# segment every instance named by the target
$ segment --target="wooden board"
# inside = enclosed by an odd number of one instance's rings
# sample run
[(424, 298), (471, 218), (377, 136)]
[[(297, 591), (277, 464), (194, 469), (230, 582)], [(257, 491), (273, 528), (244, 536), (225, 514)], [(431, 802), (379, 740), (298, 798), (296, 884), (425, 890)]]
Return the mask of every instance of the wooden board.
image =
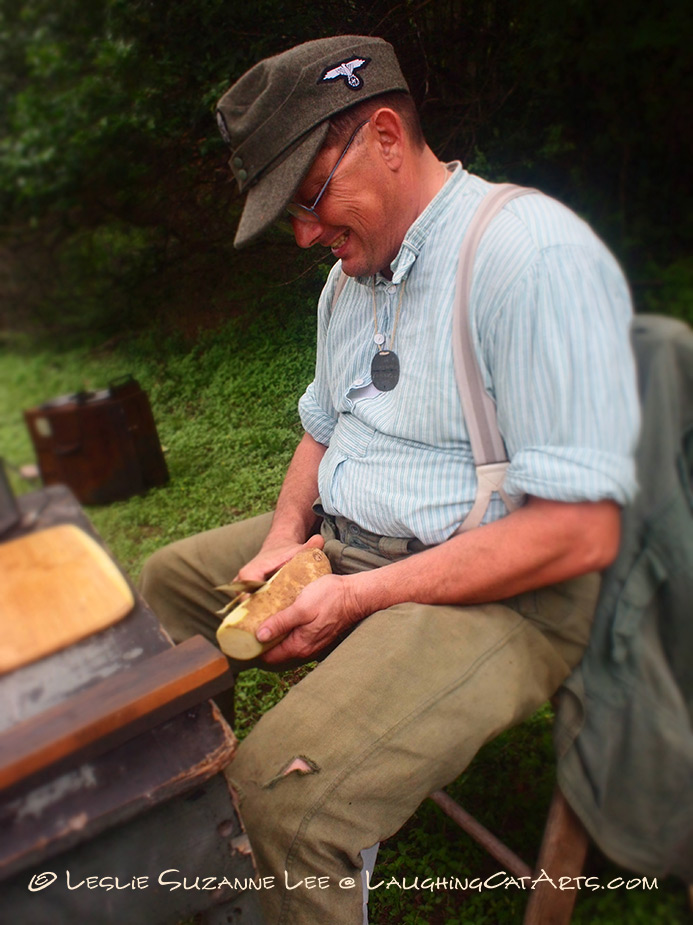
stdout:
[[(8, 925), (166, 925), (195, 920), (210, 925), (267, 925), (256, 904), (261, 891), (252, 888), (240, 895), (236, 891), (258, 876), (224, 775), (218, 774), (158, 806), (150, 806), (127, 822), (112, 827), (60, 854), (28, 866), (0, 885), (0, 918)], [(95, 807), (95, 790), (85, 786), (74, 808), (77, 818), (88, 816)], [(59, 879), (45, 890), (31, 891), (28, 887), (34, 875), (55, 870)], [(159, 884), (159, 874), (169, 871), (161, 880), (187, 879), (186, 889)], [(96, 889), (90, 889), (85, 880), (94, 876), (111, 878)], [(71, 888), (66, 887), (66, 870), (69, 870)], [(213, 881), (223, 885), (210, 890)], [(5, 837), (0, 825), (0, 839)], [(112, 888), (117, 876), (119, 885)]]
[(7, 672), (52, 653), (111, 625), (126, 615), (134, 605), (133, 594), (124, 576), (102, 547), (81, 529), (73, 524), (61, 524), (0, 544), (0, 673)]
[[(106, 831), (115, 829), (163, 804), (178, 794), (190, 798), (201, 783), (220, 771), (232, 760), (236, 745), (232, 732), (220, 718), (213, 702), (206, 701), (137, 736), (109, 751), (36, 787), (34, 781), (0, 796), (0, 882), (35, 865), (51, 870), (49, 859)], [(124, 858), (128, 858), (128, 838), (124, 837), (120, 847)], [(0, 896), (0, 922), (4, 920)], [(12, 925), (20, 925), (21, 919), (15, 919)], [(85, 920), (76, 920), (75, 925), (81, 925)]]
[(104, 752), (213, 695), (232, 686), (233, 680), (227, 660), (219, 650), (201, 636), (194, 636), (181, 644), (108, 678), (48, 710), (0, 734), (0, 792), (50, 767), (74, 765)]

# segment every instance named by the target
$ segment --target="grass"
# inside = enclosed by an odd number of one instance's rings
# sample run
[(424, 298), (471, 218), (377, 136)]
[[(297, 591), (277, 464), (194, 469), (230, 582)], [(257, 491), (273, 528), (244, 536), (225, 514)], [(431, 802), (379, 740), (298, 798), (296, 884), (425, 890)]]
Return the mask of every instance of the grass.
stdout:
[[(175, 539), (271, 508), (287, 464), (300, 435), (295, 401), (312, 376), (314, 324), (311, 300), (302, 296), (285, 303), (281, 312), (262, 305), (254, 317), (236, 317), (215, 331), (190, 338), (139, 333), (105, 344), (60, 345), (7, 336), (0, 359), (0, 454), (9, 462), (11, 479), (17, 493), (35, 487), (20, 478), (16, 468), (34, 458), (21, 410), (54, 396), (81, 389), (99, 388), (124, 373), (133, 373), (150, 396), (172, 478), (168, 485), (120, 503), (89, 509), (89, 515), (126, 570), (136, 579), (144, 559), (156, 548)], [(526, 723), (489, 744), (449, 791), (532, 865), (536, 857), (553, 782), (554, 761), (551, 740), (551, 715), (547, 706)], [(414, 877), (485, 878), (501, 869), (428, 800), (402, 830), (382, 845), (377, 871), (378, 881), (412, 882)], [(521, 922), (527, 894), (517, 889), (407, 890), (393, 884), (370, 894), (371, 922), (402, 925), (498, 925)], [(579, 893), (573, 923), (628, 923), (632, 925), (673, 925), (689, 921), (685, 892), (679, 881), (667, 880), (656, 890), (601, 890)], [(241, 676), (237, 685), (238, 735), (242, 738), (261, 714), (275, 703), (301, 674), (252, 671)], [(618, 876), (629, 877), (593, 850), (585, 872), (606, 883)]]
[(133, 373), (150, 397), (171, 477), (171, 484), (125, 501), (90, 510), (90, 515), (131, 575), (136, 577), (146, 556), (165, 542), (272, 508), (285, 469), (300, 435), (295, 398), (311, 378), (314, 323), (310, 314), (297, 312), (286, 319), (267, 315), (250, 327), (238, 318), (216, 333), (206, 333), (192, 343), (175, 336), (163, 341), (151, 334), (107, 346), (92, 345), (56, 350), (44, 344), (36, 346), (21, 338), (0, 356), (0, 455), (6, 459), (16, 492), (31, 488), (17, 477), (17, 467), (33, 458), (33, 449), (20, 411), (53, 396), (102, 387), (122, 374)]

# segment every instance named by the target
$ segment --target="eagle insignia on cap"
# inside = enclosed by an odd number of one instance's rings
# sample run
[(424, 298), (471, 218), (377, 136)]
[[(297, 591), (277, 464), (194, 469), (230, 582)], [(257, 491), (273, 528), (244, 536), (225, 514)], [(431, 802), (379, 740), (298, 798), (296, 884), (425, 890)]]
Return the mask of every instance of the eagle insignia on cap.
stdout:
[(339, 78), (344, 78), (346, 84), (350, 89), (357, 90), (363, 86), (363, 81), (360, 75), (353, 73), (358, 69), (368, 65), (370, 58), (354, 58), (352, 59), (327, 68), (324, 72), (319, 82), (323, 82), (335, 80)]

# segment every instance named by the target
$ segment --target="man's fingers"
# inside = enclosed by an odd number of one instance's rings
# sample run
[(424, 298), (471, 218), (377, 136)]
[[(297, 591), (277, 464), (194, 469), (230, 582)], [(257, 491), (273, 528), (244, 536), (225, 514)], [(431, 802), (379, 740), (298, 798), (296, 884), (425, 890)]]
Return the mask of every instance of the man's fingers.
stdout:
[(299, 543), (275, 547), (260, 553), (240, 569), (234, 580), (258, 580), (263, 581), (269, 579), (278, 569), (282, 567), (299, 552), (307, 548), (323, 548), (324, 541), (321, 535), (317, 534), (312, 536), (303, 544)]
[(290, 613), (290, 608), (271, 616), (260, 625), (256, 632), (256, 638), (261, 642), (267, 642), (289, 632), (297, 624), (292, 622), (286, 615)]
[(268, 580), (275, 572), (289, 561), (295, 553), (294, 549), (287, 551), (279, 551), (271, 555), (259, 555), (240, 569), (236, 578), (240, 580)]

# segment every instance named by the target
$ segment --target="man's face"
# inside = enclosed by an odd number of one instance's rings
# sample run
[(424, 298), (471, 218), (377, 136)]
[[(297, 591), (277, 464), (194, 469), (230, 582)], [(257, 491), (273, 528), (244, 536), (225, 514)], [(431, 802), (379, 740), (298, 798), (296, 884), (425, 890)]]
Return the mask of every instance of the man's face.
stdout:
[[(335, 171), (316, 208), (319, 222), (308, 222), (292, 217), (292, 226), (297, 243), (303, 248), (319, 244), (330, 248), (334, 256), (342, 260), (342, 269), (349, 276), (370, 276), (381, 270), (389, 275), (389, 266), (398, 251), (409, 223), (396, 220), (398, 213), (394, 178), (380, 155), (377, 137), (368, 122), (361, 130), (363, 137), (351, 146)], [(334, 167), (341, 153), (341, 148), (328, 147), (320, 151), (293, 200), (306, 206), (312, 204)]]

